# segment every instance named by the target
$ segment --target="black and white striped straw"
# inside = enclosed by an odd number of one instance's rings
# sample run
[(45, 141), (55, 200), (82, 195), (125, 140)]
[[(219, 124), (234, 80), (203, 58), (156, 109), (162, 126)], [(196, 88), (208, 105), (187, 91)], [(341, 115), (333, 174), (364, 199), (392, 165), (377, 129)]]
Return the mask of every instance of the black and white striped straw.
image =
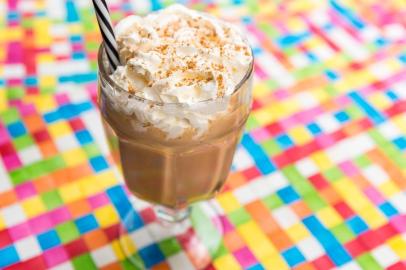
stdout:
[(92, 0), (94, 6), (99, 28), (100, 29), (105, 46), (104, 47), (112, 70), (114, 71), (120, 63), (119, 59), (118, 48), (110, 17), (108, 8), (105, 0)]

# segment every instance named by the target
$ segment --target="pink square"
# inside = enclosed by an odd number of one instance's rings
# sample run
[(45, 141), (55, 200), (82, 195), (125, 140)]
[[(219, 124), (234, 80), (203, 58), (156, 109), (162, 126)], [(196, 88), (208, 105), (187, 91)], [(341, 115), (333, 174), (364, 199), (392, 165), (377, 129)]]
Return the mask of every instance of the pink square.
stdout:
[(64, 222), (70, 219), (71, 219), (71, 217), (70, 213), (66, 207), (60, 207), (48, 213), (49, 216), (53, 223), (54, 224), (56, 225)]
[(67, 94), (57, 94), (55, 98), (56, 98), (57, 103), (60, 105), (66, 104), (70, 102), (69, 100), (69, 96), (68, 98)]
[(31, 232), (29, 224), (25, 222), (12, 227), (8, 229), (10, 235), (14, 242), (15, 241), (16, 241), (25, 237), (26, 237), (31, 234)]
[(24, 104), (20, 107), (19, 111), (20, 110), (21, 115), (25, 116), (33, 114), (36, 112), (35, 109), (35, 107), (31, 104)]
[(15, 187), (15, 192), (16, 190), (17, 195), (21, 200), (36, 195), (36, 191), (34, 186), (32, 182), (26, 182)]
[(238, 250), (233, 253), (235, 257), (240, 264), (242, 266), (245, 268), (250, 267), (248, 266), (254, 265), (257, 261), (252, 253), (247, 247), (244, 247)]
[[(223, 215), (222, 215), (218, 217), (219, 222), (220, 220), (220, 226), (223, 228), (219, 228), (223, 230), (223, 234), (225, 234), (229, 232), (234, 230), (234, 226), (232, 225), (227, 217)], [(217, 224), (217, 222), (214, 223)]]
[(364, 192), (369, 199), (375, 204), (378, 205), (385, 202), (385, 200), (383, 196), (381, 195), (379, 191), (378, 191), (373, 187), (369, 187), (365, 189)]
[(31, 229), (33, 233), (38, 234), (44, 231), (51, 229), (53, 226), (53, 225), (50, 219), (47, 214), (43, 214), (43, 215), (38, 216), (28, 221)]
[(268, 133), (266, 129), (262, 128), (258, 128), (260, 129), (253, 130), (251, 133), (251, 134), (256, 142), (261, 142), (269, 138), (270, 138), (270, 134)]
[(8, 171), (10, 171), (17, 168), (21, 167), (21, 162), (17, 154), (15, 153), (9, 155), (3, 156), (3, 162)]
[(402, 216), (396, 216), (391, 219), (390, 222), (396, 229), (398, 231), (401, 233), (402, 233), (406, 232), (406, 216), (404, 215)]
[(340, 169), (348, 176), (350, 176), (350, 177), (355, 175), (358, 174), (358, 170), (356, 166), (350, 161), (346, 161), (340, 164), (339, 165)]
[(88, 198), (88, 200), (90, 204), (93, 209), (98, 208), (109, 203), (109, 200), (105, 193), (99, 193), (101, 194), (97, 194)]
[(43, 255), (47, 263), (48, 267), (52, 267), (68, 260), (68, 256), (64, 248), (60, 246), (44, 251)]

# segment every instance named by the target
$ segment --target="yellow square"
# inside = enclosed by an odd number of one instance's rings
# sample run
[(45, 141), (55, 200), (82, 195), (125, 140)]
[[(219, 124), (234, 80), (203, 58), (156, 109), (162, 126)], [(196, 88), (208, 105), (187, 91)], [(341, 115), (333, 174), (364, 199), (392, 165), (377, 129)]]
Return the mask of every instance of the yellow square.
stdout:
[(312, 139), (312, 137), (308, 131), (308, 130), (301, 126), (297, 126), (289, 130), (289, 134), (292, 139), (293, 139), (295, 143), (300, 145), (304, 144)]
[(113, 171), (114, 170), (109, 170), (105, 171), (96, 175), (95, 175), (97, 183), (103, 188), (105, 189), (110, 187), (118, 183), (119, 181), (119, 176), (115, 175)]
[[(137, 248), (135, 245), (134, 241), (126, 234), (122, 235), (120, 235), (120, 240), (123, 245), (127, 248), (127, 252), (131, 254), (135, 254), (137, 250)], [(117, 252), (121, 252), (121, 255), (119, 256), (123, 256), (121, 247), (119, 245), (118, 248), (119, 251), (116, 251), (114, 247), (113, 249), (116, 253), (117, 255)]]
[(68, 29), (70, 34), (82, 34), (83, 30), (82, 26), (79, 24), (68, 24)]
[(216, 259), (213, 264), (214, 264), (215, 268), (221, 270), (225, 269), (236, 270), (242, 269), (238, 262), (236, 260), (231, 254), (227, 254)]
[(296, 224), (287, 229), (286, 231), (288, 235), (293, 241), (294, 242), (298, 242), (310, 236), (310, 234), (308, 230), (300, 223)]
[(65, 161), (68, 166), (74, 166), (80, 164), (81, 164), (87, 161), (87, 157), (83, 150), (81, 148), (77, 148), (75, 149), (69, 150), (65, 152), (62, 153), (62, 157), (63, 157)]
[(268, 257), (271, 253), (275, 253), (277, 251), (271, 242), (261, 229), (259, 228), (257, 224), (252, 221), (250, 221), (238, 227), (237, 230), (250, 249), (257, 258), (260, 259)]
[(382, 110), (388, 108), (391, 104), (391, 103), (388, 99), (388, 98), (384, 96), (380, 93), (375, 93), (377, 94), (370, 95), (368, 98), (368, 99), (372, 105), (378, 109)]
[(380, 227), (388, 222), (381, 212), (379, 212), (376, 208), (371, 205), (371, 206), (366, 207), (359, 211), (359, 214), (365, 221), (369, 226), (370, 228), (374, 229)]
[(83, 196), (79, 187), (77, 183), (75, 182), (73, 183), (67, 184), (60, 187), (59, 189), (59, 193), (61, 197), (65, 203), (69, 203), (77, 200), (82, 198)]
[(8, 27), (5, 29), (6, 33), (6, 40), (10, 42), (13, 41), (18, 41), (22, 40), (23, 36), (23, 32), (21, 27), (17, 26), (10, 26), (12, 27)]
[(0, 215), (0, 230), (5, 228), (6, 226), (4, 220), (5, 219), (1, 216), (3, 215)]
[(262, 83), (258, 83), (254, 85), (253, 91), (253, 95), (255, 98), (259, 98), (264, 96), (269, 93), (269, 91), (266, 85), (267, 84)]
[(390, 181), (386, 181), (379, 186), (379, 191), (385, 195), (385, 197), (391, 197), (396, 194), (400, 192), (401, 191), (397, 186), (391, 179)]
[(55, 123), (49, 125), (48, 128), (48, 129), (50, 133), (53, 138), (57, 138), (63, 136), (63, 135), (72, 134), (73, 137), (72, 130), (68, 124), (66, 123), (68, 122), (60, 121)]
[(37, 62), (41, 64), (46, 63), (50, 63), (54, 62), (55, 58), (54, 60), (54, 55), (50, 53), (42, 53), (37, 55)]
[(36, 216), (45, 212), (47, 210), (46, 209), (42, 201), (38, 196), (34, 196), (25, 200), (21, 203), (23, 209), (27, 216), (31, 218), (32, 217)]
[(328, 99), (329, 99), (329, 97), (325, 89), (323, 88), (317, 88), (312, 91), (312, 94), (316, 99), (319, 103), (321, 103)]
[(400, 236), (396, 236), (387, 241), (387, 243), (392, 249), (399, 257), (402, 260), (406, 259), (406, 243), (404, 239)]
[[(113, 240), (113, 242), (111, 244), (112, 249), (116, 256), (119, 261), (123, 260), (125, 257), (124, 253), (123, 253), (122, 249), (118, 240)], [(133, 243), (130, 248), (130, 251), (135, 252), (135, 249)], [(128, 241), (128, 236), (126, 240)]]
[(41, 96), (34, 99), (35, 104), (38, 110), (42, 112), (47, 112), (53, 110), (57, 105), (54, 99), (54, 97), (47, 95), (41, 95)]
[(226, 213), (228, 213), (241, 207), (240, 203), (237, 200), (234, 195), (230, 192), (227, 192), (222, 194), (217, 197), (217, 200)]
[(261, 261), (265, 269), (270, 270), (279, 270), (290, 269), (286, 263), (281, 256), (277, 253), (274, 254), (263, 259)]
[(39, 86), (42, 87), (55, 87), (57, 83), (57, 81), (55, 77), (53, 76), (41, 76), (39, 79)]
[(87, 177), (82, 178), (77, 182), (83, 195), (87, 197), (91, 196), (103, 190), (103, 186), (100, 185), (97, 180), (95, 176), (92, 175)]
[(392, 118), (392, 122), (404, 133), (406, 133), (406, 115), (404, 114), (400, 114)]
[(283, 114), (284, 112), (283, 117), (290, 115), (295, 112), (299, 110), (300, 108), (300, 106), (297, 101), (298, 100), (292, 99), (291, 100), (281, 103), (282, 110)]
[(322, 171), (326, 170), (332, 167), (333, 165), (332, 163), (325, 153), (324, 153), (320, 151), (313, 153), (311, 156), (311, 158), (316, 164), (320, 169)]
[(4, 88), (0, 88), (0, 111), (2, 111), (6, 109), (7, 108), (7, 104), (6, 91), (4, 91)]
[(38, 48), (44, 47), (48, 47), (52, 42), (52, 38), (50, 34), (49, 35), (50, 27), (50, 23), (48, 19), (44, 18), (45, 19), (38, 18), (37, 19), (33, 21), (34, 37), (35, 35), (34, 41), (35, 47), (40, 47)]
[(341, 223), (342, 223), (342, 219), (338, 213), (333, 208), (329, 207), (325, 207), (317, 212), (316, 216), (318, 217), (327, 228), (331, 228)]
[(257, 121), (262, 125), (268, 124), (274, 120), (275, 118), (275, 116), (272, 111), (272, 106), (268, 106), (257, 110), (252, 113), (252, 114)]
[(107, 227), (111, 225), (116, 224), (119, 220), (118, 216), (114, 208), (110, 205), (106, 205), (95, 210), (94, 213), (95, 216), (98, 221), (99, 225), (102, 227)]

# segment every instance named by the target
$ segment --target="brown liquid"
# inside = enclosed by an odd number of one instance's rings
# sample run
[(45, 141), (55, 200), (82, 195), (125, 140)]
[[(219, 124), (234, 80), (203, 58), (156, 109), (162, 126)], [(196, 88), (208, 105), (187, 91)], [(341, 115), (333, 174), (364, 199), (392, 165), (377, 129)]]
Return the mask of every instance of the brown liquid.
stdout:
[[(163, 132), (153, 127), (149, 127), (143, 132), (132, 127), (138, 120), (132, 115), (127, 115), (114, 108), (99, 91), (99, 97), (103, 118), (103, 122), (110, 146), (116, 161), (120, 166), (127, 186), (136, 196), (147, 201), (173, 208), (180, 208), (191, 202), (212, 197), (223, 185), (227, 177), (236, 147), (241, 135), (250, 108), (250, 97), (237, 94), (231, 98), (228, 112), (212, 121), (208, 130), (200, 139), (194, 139), (192, 130), (188, 130), (182, 137), (176, 139), (168, 140)], [(241, 87), (250, 92), (250, 81)]]

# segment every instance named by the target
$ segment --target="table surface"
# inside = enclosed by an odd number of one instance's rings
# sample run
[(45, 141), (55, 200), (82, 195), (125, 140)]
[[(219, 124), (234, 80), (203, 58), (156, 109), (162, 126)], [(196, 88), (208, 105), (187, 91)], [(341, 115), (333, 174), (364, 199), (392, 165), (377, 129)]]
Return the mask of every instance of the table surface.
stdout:
[[(214, 200), (222, 210), (221, 217), (225, 229), (223, 245), (209, 269), (367, 269), (406, 269), (406, 31), (406, 6), (404, 1), (379, 1), (333, 0), (329, 1), (211, 0), (205, 1), (190, 1), (189, 5), (237, 23), (247, 32), (256, 57), (253, 111), (235, 158), (232, 171), (223, 192)], [(132, 269), (118, 247), (117, 230), (123, 207), (129, 203), (122, 186), (114, 175), (96, 106), (96, 53), (100, 39), (90, 0), (9, 0), (0, 2), (0, 175), (0, 268), (21, 269)], [(190, 269), (178, 263), (188, 255), (177, 240), (155, 244), (136, 243), (145, 265), (154, 269)], [(169, 0), (110, 0), (113, 22), (132, 12), (144, 13), (160, 8), (173, 2)], [(150, 211), (146, 209), (138, 213), (142, 221), (138, 229), (148, 226)]]

